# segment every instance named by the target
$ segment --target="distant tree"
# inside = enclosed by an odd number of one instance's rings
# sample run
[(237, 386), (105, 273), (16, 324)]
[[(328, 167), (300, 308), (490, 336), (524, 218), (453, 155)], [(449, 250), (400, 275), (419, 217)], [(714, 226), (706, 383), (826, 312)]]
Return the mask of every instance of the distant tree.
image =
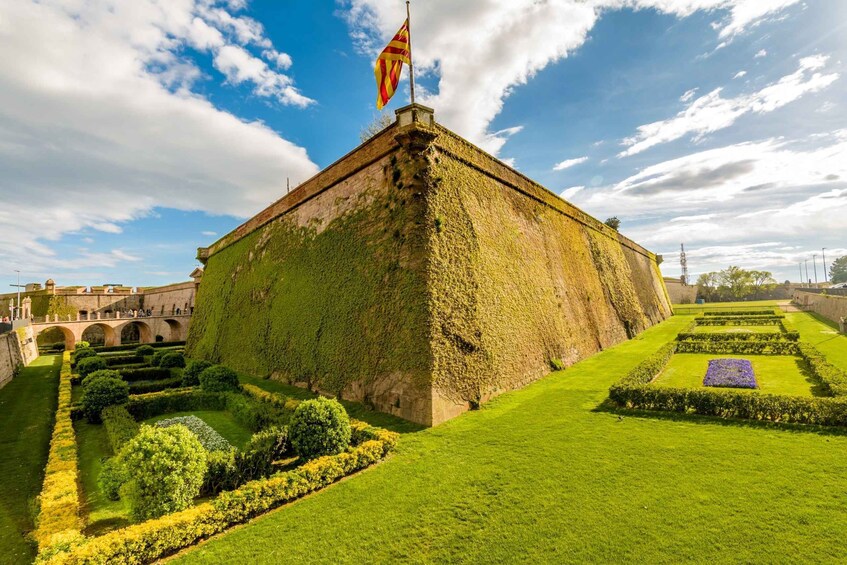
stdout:
[(699, 296), (707, 301), (713, 301), (718, 299), (718, 293), (719, 279), (717, 271), (700, 274), (697, 280), (698, 292)]
[(830, 269), (830, 281), (833, 283), (838, 283), (847, 282), (847, 255), (839, 258), (832, 262)]
[(621, 221), (615, 216), (614, 216), (605, 220), (605, 224), (610, 227), (616, 231), (618, 231), (621, 224)]
[(776, 280), (772, 278), (772, 273), (768, 271), (762, 271), (755, 270), (749, 271), (750, 277), (750, 285), (753, 295), (757, 294), (761, 292), (767, 292), (773, 290), (777, 284)]
[(728, 297), (735, 299), (741, 299), (751, 294), (753, 278), (751, 272), (736, 266), (731, 266), (719, 272), (720, 288)]
[(383, 112), (374, 117), (373, 121), (368, 124), (360, 133), (360, 141), (363, 143), (375, 136), (393, 123), (394, 123), (394, 118), (387, 112)]

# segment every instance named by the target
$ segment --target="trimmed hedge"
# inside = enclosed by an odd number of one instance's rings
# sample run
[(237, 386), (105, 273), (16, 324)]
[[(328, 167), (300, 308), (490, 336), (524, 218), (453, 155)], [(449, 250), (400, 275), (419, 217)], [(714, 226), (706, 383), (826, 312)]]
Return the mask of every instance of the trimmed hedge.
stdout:
[(736, 318), (728, 317), (705, 317), (695, 318), (696, 325), (701, 326), (731, 326), (735, 325), (760, 326), (781, 326), (783, 317), (769, 316), (764, 316), (760, 317), (740, 317)]
[(220, 365), (214, 365), (203, 370), (198, 377), (201, 389), (210, 392), (218, 392), (235, 391), (240, 390), (240, 383), (236, 372), (226, 366)]
[(51, 546), (60, 546), (79, 537), (83, 522), (80, 517), (80, 502), (78, 488), (77, 444), (70, 413), (72, 384), (70, 363), (71, 353), (67, 351), (63, 354), (58, 391), (58, 403), (55, 421), (45, 473), (42, 490), (38, 498), (39, 511), (36, 521), (36, 528), (33, 535), (41, 552)]
[(663, 346), (657, 351), (646, 358), (622, 378), (615, 386), (626, 386), (646, 384), (652, 381), (668, 363), (675, 352), (678, 344), (672, 342)]
[(284, 427), (280, 428), (274, 427), (254, 434), (243, 450), (232, 450), (210, 453), (207, 461), (208, 467), (200, 495), (209, 495), (216, 494), (224, 490), (231, 490), (238, 487), (247, 482), (271, 475), (275, 469), (273, 463), (287, 454), (290, 450), (290, 443), (288, 439), (288, 430)]
[(120, 564), (152, 562), (288, 502), (323, 488), (344, 477), (369, 466), (384, 458), (396, 445), (397, 434), (368, 426), (354, 420), (351, 424), (355, 436), (365, 440), (351, 451), (312, 460), (293, 470), (250, 482), (235, 490), (221, 493), (215, 499), (186, 510), (110, 532), (102, 536), (59, 547), (52, 551), (46, 551), (39, 557), (46, 563), (103, 563)]
[(183, 353), (174, 351), (173, 352), (169, 352), (162, 356), (159, 365), (162, 368), (184, 368), (186, 363)]
[(145, 362), (144, 357), (136, 355), (128, 355), (126, 356), (104, 356), (107, 366), (111, 367), (112, 366), (119, 365), (140, 364)]
[(145, 357), (150, 356), (154, 354), (155, 350), (153, 346), (148, 344), (143, 345), (139, 346), (135, 349), (135, 356)]
[(828, 390), (834, 396), (847, 396), (847, 373), (839, 368), (829, 363), (821, 352), (809, 344), (801, 343), (799, 345), (800, 353), (803, 357), (809, 369), (813, 374)]
[[(93, 347), (94, 350), (99, 352), (122, 351), (127, 351), (134, 350), (141, 346), (136, 343), (134, 344), (128, 344), (113, 346), (103, 346)], [(155, 348), (168, 347), (179, 347), (185, 345), (185, 341), (173, 341), (169, 342), (159, 342), (144, 344), (143, 345), (148, 345)]]
[(170, 370), (156, 367), (140, 367), (142, 368), (126, 369), (119, 370), (122, 379), (128, 382), (139, 381), (147, 381), (167, 379), (171, 378), (173, 376)]
[(767, 341), (763, 342), (755, 341), (731, 340), (733, 341), (682, 341), (677, 343), (676, 353), (685, 353), (726, 354), (749, 355), (798, 355), (800, 351), (797, 343), (784, 341)]
[(289, 436), (296, 452), (304, 459), (310, 459), (326, 455), (331, 455), (343, 452), (349, 445), (351, 433), (348, 414), (342, 405), (336, 400), (323, 397), (319, 397), (300, 402), (291, 419)]
[(106, 377), (102, 377), (87, 383), (81, 402), (82, 408), (87, 420), (91, 423), (101, 423), (101, 411), (109, 406), (123, 404), (128, 401), (129, 393), (129, 385), (124, 381), (116, 378)]
[(765, 315), (769, 316), (780, 315), (776, 310), (738, 310), (736, 311), (715, 311), (703, 312), (703, 315), (707, 316), (728, 317), (733, 317), (740, 316), (744, 317)]
[(677, 341), (708, 341), (712, 342), (733, 341), (758, 341), (763, 342), (786, 341), (795, 342), (799, 341), (799, 332), (795, 331), (787, 331), (785, 332), (770, 332), (764, 333), (748, 332), (726, 333), (697, 333), (683, 332), (677, 335)]
[(199, 375), (206, 369), (214, 365), (213, 363), (203, 360), (188, 360), (184, 371), (183, 372), (183, 386), (195, 386), (199, 385)]
[(139, 422), (165, 413), (174, 412), (206, 410), (225, 410), (227, 401), (226, 396), (219, 393), (207, 393), (193, 389), (174, 389), (158, 392), (131, 396), (126, 406), (128, 412)]
[(134, 395), (143, 394), (178, 388), (182, 388), (182, 377), (178, 375), (170, 378), (163, 379), (140, 381), (134, 381), (129, 384), (129, 392)]
[(96, 356), (92, 357), (87, 357), (79, 361), (76, 365), (76, 372), (82, 379), (92, 372), (107, 368), (106, 362), (104, 358)]
[(114, 454), (117, 454), (126, 442), (133, 438), (139, 432), (140, 426), (123, 405), (116, 405), (105, 408), (101, 414), (102, 421), (111, 447)]

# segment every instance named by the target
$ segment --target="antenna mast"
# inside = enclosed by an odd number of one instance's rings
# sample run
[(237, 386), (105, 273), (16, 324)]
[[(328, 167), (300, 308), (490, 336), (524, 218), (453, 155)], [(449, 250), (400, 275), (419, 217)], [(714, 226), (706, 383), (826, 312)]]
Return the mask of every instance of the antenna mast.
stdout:
[(689, 277), (687, 263), (687, 259), (686, 254), (684, 248), (684, 244), (681, 244), (680, 260), (681, 270), (681, 281), (683, 285), (687, 286), (689, 283)]

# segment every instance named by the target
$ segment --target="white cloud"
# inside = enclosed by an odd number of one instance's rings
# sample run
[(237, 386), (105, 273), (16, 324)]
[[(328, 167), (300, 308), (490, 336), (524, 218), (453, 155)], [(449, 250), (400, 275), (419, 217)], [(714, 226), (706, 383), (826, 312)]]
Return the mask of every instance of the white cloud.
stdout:
[(203, 231), (202, 230), (201, 235), (208, 237), (213, 237), (218, 235), (217, 232), (211, 231)]
[(764, 49), (760, 49), (754, 56), (754, 58), (762, 58), (767, 56), (767, 51)]
[(273, 49), (262, 51), (262, 56), (272, 62), (278, 69), (287, 70), (292, 66), (293, 62), (291, 56), (286, 53), (279, 52)]
[(566, 200), (568, 200), (575, 196), (578, 193), (585, 189), (585, 185), (579, 185), (577, 186), (570, 187), (564, 190), (560, 193), (560, 197)]
[[(203, 17), (206, 3), (151, 1), (80, 3), (73, 1), (33, 2), (0, 0), (0, 41), (4, 51), (0, 61), (0, 171), (0, 262), (24, 264), (34, 272), (97, 266), (95, 258), (110, 262), (129, 261), (131, 256), (120, 251), (69, 260), (54, 253), (44, 241), (56, 240), (66, 233), (91, 228), (108, 234), (121, 232), (121, 223), (147, 215), (154, 206), (245, 216), (253, 213), (282, 194), (286, 176), (300, 183), (318, 170), (304, 149), (288, 142), (262, 123), (244, 121), (217, 108), (189, 89), (198, 72), (180, 53), (184, 44), (212, 50), (227, 47), (231, 38), (265, 45), (255, 25), (228, 22), (225, 27)], [(260, 66), (252, 75), (241, 75), (242, 80), (266, 79)]]
[(686, 102), (690, 100), (694, 96), (698, 89), (699, 88), (695, 88), (687, 91), (681, 96), (680, 96), (679, 100), (682, 102)]
[(619, 157), (631, 156), (657, 145), (678, 139), (691, 133), (697, 141), (707, 134), (729, 127), (741, 116), (748, 113), (766, 113), (771, 112), (809, 93), (816, 92), (828, 86), (840, 77), (838, 73), (823, 74), (819, 72), (826, 64), (828, 57), (820, 55), (800, 59), (798, 70), (755, 92), (733, 98), (725, 98), (721, 96), (722, 88), (717, 88), (707, 94), (693, 100), (688, 107), (672, 118), (639, 126), (636, 135), (624, 140), (622, 144), (628, 148), (619, 153)]
[(582, 157), (574, 158), (565, 160), (558, 163), (553, 167), (553, 171), (559, 171), (578, 165), (587, 161), (589, 157), (584, 156)]
[(738, 72), (733, 76), (733, 79), (737, 79), (746, 76), (747, 72), (743, 70)]
[[(548, 65), (564, 58), (582, 45), (603, 11), (622, 8), (653, 9), (680, 17), (688, 16), (699, 10), (721, 13), (726, 17), (715, 27), (726, 41), (799, 0), (587, 0), (518, 0), (494, 2), (487, 0), (433, 0), (415, 4), (413, 18), (413, 41), (416, 72), (438, 77), (438, 92), (419, 97), (420, 101), (435, 108), (439, 121), (493, 154), (497, 154), (507, 140), (487, 131), (513, 89), (525, 83)], [(345, 5), (350, 34), (360, 51), (375, 57), (406, 16), (402, 4), (392, 0), (346, 0)]]

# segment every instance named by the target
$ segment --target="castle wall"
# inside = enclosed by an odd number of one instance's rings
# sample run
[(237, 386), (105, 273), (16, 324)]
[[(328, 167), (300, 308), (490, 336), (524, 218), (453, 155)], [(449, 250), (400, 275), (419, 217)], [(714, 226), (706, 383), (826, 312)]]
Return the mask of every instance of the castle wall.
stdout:
[(19, 367), (27, 365), (39, 355), (31, 326), (26, 326), (0, 335), (0, 389), (13, 379)]

